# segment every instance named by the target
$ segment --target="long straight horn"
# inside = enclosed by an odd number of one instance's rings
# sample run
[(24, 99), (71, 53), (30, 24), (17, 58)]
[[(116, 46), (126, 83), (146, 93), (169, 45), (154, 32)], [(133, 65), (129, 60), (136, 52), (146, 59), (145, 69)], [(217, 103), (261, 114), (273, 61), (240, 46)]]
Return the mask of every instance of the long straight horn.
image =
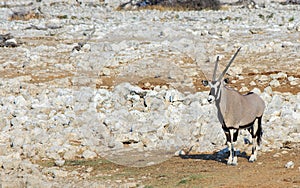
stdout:
[(217, 58), (215, 64), (213, 75), (212, 81), (215, 81), (216, 78), (216, 74), (218, 66), (219, 56), (217, 56)]
[(219, 75), (218, 81), (220, 81), (223, 77), (232, 63), (237, 55), (241, 48), (240, 46), (228, 64), (220, 76)]

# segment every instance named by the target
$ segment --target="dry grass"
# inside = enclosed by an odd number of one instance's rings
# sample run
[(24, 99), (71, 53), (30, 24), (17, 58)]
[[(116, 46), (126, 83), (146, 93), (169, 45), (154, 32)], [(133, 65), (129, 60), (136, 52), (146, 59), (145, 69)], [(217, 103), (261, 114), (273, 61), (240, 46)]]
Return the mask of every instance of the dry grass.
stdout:
[(43, 17), (38, 11), (34, 10), (29, 10), (31, 11), (20, 11), (12, 12), (14, 13), (10, 15), (9, 19), (10, 21), (15, 20), (20, 20), (27, 21), (31, 19), (39, 19)]

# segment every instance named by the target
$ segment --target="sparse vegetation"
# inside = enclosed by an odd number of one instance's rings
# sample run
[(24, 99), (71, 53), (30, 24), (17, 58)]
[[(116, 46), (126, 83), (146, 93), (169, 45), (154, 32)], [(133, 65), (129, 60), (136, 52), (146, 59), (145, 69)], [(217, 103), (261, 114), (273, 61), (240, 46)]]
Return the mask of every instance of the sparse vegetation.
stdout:
[(186, 178), (181, 179), (178, 183), (177, 185), (181, 185), (191, 183), (189, 182), (200, 180), (204, 178), (205, 177), (201, 174), (193, 174), (191, 175)]
[(134, 9), (148, 9), (169, 10), (181, 11), (192, 10), (200, 10), (207, 9), (216, 10), (220, 9), (220, 4), (219, 0), (141, 0), (136, 2), (130, 1), (126, 3), (121, 4), (118, 8), (118, 10), (128, 9), (126, 8), (129, 7), (134, 7)]
[[(100, 159), (92, 160), (88, 160), (80, 159), (74, 160), (66, 160), (64, 167), (73, 167), (80, 166), (93, 167), (105, 164), (108, 164), (112, 163), (107, 160), (102, 158), (98, 158)], [(54, 160), (47, 160), (43, 161), (38, 161), (37, 164), (44, 167), (51, 167), (55, 166), (55, 164)]]
[(270, 19), (274, 17), (274, 13), (271, 13), (265, 17), (268, 19)]
[(289, 22), (293, 22), (294, 21), (294, 17), (290, 17), (289, 20)]
[(264, 20), (265, 18), (265, 16), (261, 14), (259, 14), (258, 17)]
[(268, 20), (273, 18), (274, 17), (274, 13), (269, 13), (271, 14), (264, 16), (266, 15), (260, 14), (257, 16), (263, 20), (266, 20), (264, 19)]
[[(86, 160), (82, 159), (74, 160), (67, 160), (65, 164), (61, 169), (70, 173), (74, 171), (81, 173), (85, 173), (88, 168), (92, 167), (91, 176), (88, 177), (89, 181), (112, 182), (136, 182), (136, 187), (150, 188), (159, 187), (225, 187), (230, 185), (234, 182), (238, 187), (243, 186), (248, 187), (254, 185), (277, 187), (298, 185), (299, 179), (297, 170), (286, 170), (283, 166), (287, 161), (292, 159), (295, 160), (299, 154), (299, 144), (294, 146), (292, 142), (285, 142), (282, 149), (264, 153), (261, 157), (264, 165), (253, 166), (253, 164), (249, 163), (246, 158), (241, 158), (240, 165), (248, 169), (243, 171), (238, 168), (232, 168), (224, 164), (224, 161), (218, 162), (214, 160), (217, 154), (212, 154), (212, 159), (208, 160), (197, 158), (199, 159), (186, 159), (178, 157), (174, 157), (170, 160), (160, 164), (156, 165), (139, 168), (121, 166), (110, 162), (103, 158), (99, 158), (94, 160)], [(53, 159), (46, 161), (40, 161), (36, 163), (42, 166), (50, 168), (55, 166)], [(263, 172), (267, 175), (262, 179), (258, 179), (254, 176), (248, 176), (259, 170)], [(274, 160), (274, 154), (278, 153), (283, 156), (277, 160)], [(283, 155), (281, 151), (288, 151), (292, 154), (287, 154)], [(278, 178), (287, 179), (283, 181), (277, 181)], [(245, 176), (249, 177), (246, 181), (244, 178)], [(268, 177), (270, 181), (265, 181)], [(229, 177), (236, 177), (233, 179)], [(120, 188), (122, 183), (120, 183)]]
[(153, 186), (151, 185), (148, 185), (144, 186), (144, 188), (153, 188)]
[(60, 19), (68, 19), (68, 15), (58, 15), (57, 18)]

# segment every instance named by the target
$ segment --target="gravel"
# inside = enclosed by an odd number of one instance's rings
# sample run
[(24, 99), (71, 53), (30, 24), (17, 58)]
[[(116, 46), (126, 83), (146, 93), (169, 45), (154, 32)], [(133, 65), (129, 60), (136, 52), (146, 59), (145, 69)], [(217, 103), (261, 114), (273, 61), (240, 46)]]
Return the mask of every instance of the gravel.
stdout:
[[(8, 1), (0, 4), (1, 35), (9, 33), (13, 38), (6, 40), (6, 46), (1, 47), (0, 64), (1, 77), (0, 82), (0, 156), (2, 187), (16, 187), (33, 186), (52, 187), (65, 185), (71, 187), (75, 185), (105, 187), (109, 183), (89, 181), (90, 172), (70, 172), (63, 168), (67, 160), (82, 159), (94, 159), (100, 156), (117, 163), (132, 166), (145, 166), (155, 164), (167, 159), (176, 153), (184, 153), (184, 151), (207, 152), (219, 151), (224, 148), (225, 136), (217, 119), (215, 106), (206, 101), (208, 91), (199, 91), (194, 85), (194, 78), (202, 74), (211, 79), (212, 68), (211, 64), (219, 54), (221, 61), (226, 61), (238, 46), (243, 46), (240, 56), (228, 74), (243, 81), (242, 73), (247, 70), (258, 73), (262, 70), (269, 70), (271, 74), (258, 74), (252, 81), (253, 90), (263, 98), (267, 105), (263, 121), (264, 133), (261, 151), (265, 151), (282, 147), (284, 142), (300, 142), (300, 94), (282, 93), (272, 90), (287, 83), (296, 87), (300, 85), (299, 72), (299, 5), (281, 5), (275, 2), (263, 1), (266, 7), (261, 6), (251, 9), (239, 6), (229, 6), (218, 11), (197, 11), (181, 12), (149, 10), (135, 11), (115, 11), (121, 0), (97, 2), (85, 0), (80, 3), (49, 0), (39, 2), (17, 1)], [(30, 14), (30, 18), (10, 19), (13, 12), (20, 11), (20, 7)], [(141, 87), (137, 82), (146, 78), (165, 80), (162, 84), (147, 82)], [(54, 160), (55, 167), (43, 167), (35, 163), (43, 160)], [(241, 148), (249, 134), (242, 131), (239, 140)], [(260, 89), (256, 86), (262, 83), (267, 83), (267, 87)], [(247, 84), (239, 90), (243, 92), (250, 90)], [(131, 156), (127, 159), (120, 160), (124, 154)], [(71, 181), (79, 177), (81, 183)], [(138, 163), (140, 158), (144, 158), (144, 163)], [(250, 62), (259, 62), (252, 66)]]

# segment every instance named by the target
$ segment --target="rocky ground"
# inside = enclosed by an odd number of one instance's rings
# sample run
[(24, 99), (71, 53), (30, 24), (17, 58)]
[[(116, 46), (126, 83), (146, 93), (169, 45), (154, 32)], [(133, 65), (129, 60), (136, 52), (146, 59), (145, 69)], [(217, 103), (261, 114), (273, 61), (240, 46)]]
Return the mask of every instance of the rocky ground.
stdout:
[[(206, 101), (208, 90), (201, 85), (201, 80), (211, 78), (215, 59), (220, 56), (221, 70), (239, 46), (243, 48), (226, 75), (231, 79), (230, 86), (242, 92), (254, 91), (263, 98), (267, 106), (263, 120), (264, 133), (261, 153), (266, 153), (284, 148), (291, 150), (284, 160), (292, 160), (294, 169), (300, 168), (299, 153), (300, 131), (300, 42), (300, 5), (282, 5), (278, 3), (269, 3), (252, 7), (242, 5), (236, 6), (225, 5), (218, 11), (209, 10), (197, 11), (166, 11), (154, 10), (116, 11), (118, 1), (23, 1), (8, 0), (0, 3), (0, 114), (0, 144), (1, 186), (6, 187), (54, 187), (83, 185), (88, 186), (144, 186), (144, 182), (129, 184), (138, 181), (133, 177), (129, 182), (113, 181), (99, 169), (95, 170), (92, 162), (107, 164), (106, 159), (121, 165), (137, 167), (152, 166), (171, 158), (174, 154), (193, 153), (211, 153), (219, 151), (222, 157), (225, 151), (224, 143), (225, 137), (217, 119), (215, 107)], [(251, 138), (245, 130), (240, 136), (239, 145), (241, 156), (246, 155), (249, 151), (248, 145), (243, 143)], [(277, 151), (270, 156), (266, 154), (265, 160), (276, 160), (286, 152)], [(104, 177), (95, 179), (96, 172)], [(281, 165), (282, 169), (281, 173), (288, 169)], [(120, 168), (109, 163), (111, 168)], [(295, 180), (295, 186), (299, 185), (299, 180)], [(282, 161), (290, 167), (288, 161)], [(67, 168), (75, 164), (76, 168)], [(293, 171), (295, 176), (300, 171)], [(173, 166), (172, 158), (169, 165)]]

